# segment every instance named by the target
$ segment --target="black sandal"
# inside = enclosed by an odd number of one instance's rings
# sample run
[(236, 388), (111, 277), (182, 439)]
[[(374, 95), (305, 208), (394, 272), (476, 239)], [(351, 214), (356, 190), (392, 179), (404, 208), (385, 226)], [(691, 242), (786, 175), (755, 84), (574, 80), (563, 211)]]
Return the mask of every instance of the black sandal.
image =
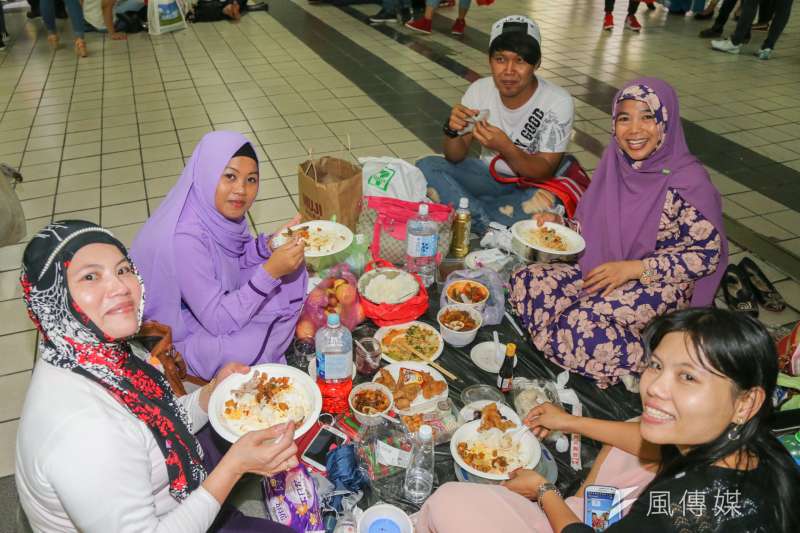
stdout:
[(754, 292), (751, 288), (746, 274), (738, 265), (729, 264), (725, 272), (721, 283), (721, 287), (726, 304), (733, 311), (748, 313), (754, 317), (758, 317), (758, 304)]
[(774, 286), (768, 279), (764, 273), (752, 259), (745, 257), (738, 265), (745, 275), (758, 302), (769, 311), (780, 312), (786, 308), (786, 303), (784, 299), (778, 292)]

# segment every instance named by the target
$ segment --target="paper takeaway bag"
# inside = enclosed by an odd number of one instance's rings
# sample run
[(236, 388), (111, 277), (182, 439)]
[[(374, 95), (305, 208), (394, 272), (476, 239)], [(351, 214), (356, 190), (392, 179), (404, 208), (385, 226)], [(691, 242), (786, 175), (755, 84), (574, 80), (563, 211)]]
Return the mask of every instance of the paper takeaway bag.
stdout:
[(347, 226), (350, 230), (355, 230), (361, 206), (362, 188), (362, 176), (360, 167), (342, 159), (326, 156), (319, 159), (308, 160), (300, 164), (298, 172), (298, 184), (301, 214), (304, 221), (313, 220), (328, 220), (335, 214), (336, 221)]

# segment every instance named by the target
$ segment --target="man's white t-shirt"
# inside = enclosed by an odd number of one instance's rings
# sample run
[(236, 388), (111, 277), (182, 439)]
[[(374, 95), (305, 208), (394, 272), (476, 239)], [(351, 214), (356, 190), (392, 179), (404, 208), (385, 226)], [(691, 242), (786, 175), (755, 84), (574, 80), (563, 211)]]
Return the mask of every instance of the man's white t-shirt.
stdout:
[[(472, 83), (462, 98), (461, 104), (472, 109), (489, 110), (488, 122), (504, 131), (515, 144), (529, 154), (540, 152), (565, 153), (571, 137), (574, 109), (572, 98), (569, 92), (557, 85), (537, 76), (538, 86), (531, 98), (523, 106), (512, 110), (504, 105), (492, 77), (483, 78)], [(517, 174), (502, 160), (498, 160), (495, 168), (498, 172), (508, 175)], [(481, 158), (488, 166), (497, 153), (482, 146)]]

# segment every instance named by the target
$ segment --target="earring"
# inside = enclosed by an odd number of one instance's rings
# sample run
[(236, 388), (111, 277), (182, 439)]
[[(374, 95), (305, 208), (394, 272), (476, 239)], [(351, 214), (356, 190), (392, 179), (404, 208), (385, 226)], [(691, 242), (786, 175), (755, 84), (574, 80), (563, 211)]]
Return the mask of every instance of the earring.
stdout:
[(730, 429), (727, 435), (728, 440), (733, 441), (737, 440), (740, 438), (743, 425), (738, 423)]

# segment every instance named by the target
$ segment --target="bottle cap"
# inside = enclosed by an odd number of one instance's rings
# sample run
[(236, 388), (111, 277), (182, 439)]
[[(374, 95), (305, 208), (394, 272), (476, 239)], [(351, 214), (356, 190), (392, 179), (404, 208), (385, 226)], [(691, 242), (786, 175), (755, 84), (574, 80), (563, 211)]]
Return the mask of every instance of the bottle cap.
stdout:
[(461, 197), (459, 203), (459, 208), (462, 209), (468, 209), (469, 205), (469, 199), (465, 197)]
[(418, 213), (420, 215), (427, 216), (429, 212), (429, 209), (428, 204), (424, 203), (419, 204)]
[(506, 356), (508, 357), (512, 357), (515, 355), (516, 349), (516, 345), (513, 343), (508, 343), (506, 347)]
[(426, 441), (431, 440), (432, 436), (432, 430), (431, 426), (427, 425), (422, 425), (419, 429), (419, 436), (421, 440)]
[(340, 319), (338, 314), (336, 313), (332, 313), (328, 315), (327, 320), (327, 325), (332, 327), (339, 326), (340, 324)]

